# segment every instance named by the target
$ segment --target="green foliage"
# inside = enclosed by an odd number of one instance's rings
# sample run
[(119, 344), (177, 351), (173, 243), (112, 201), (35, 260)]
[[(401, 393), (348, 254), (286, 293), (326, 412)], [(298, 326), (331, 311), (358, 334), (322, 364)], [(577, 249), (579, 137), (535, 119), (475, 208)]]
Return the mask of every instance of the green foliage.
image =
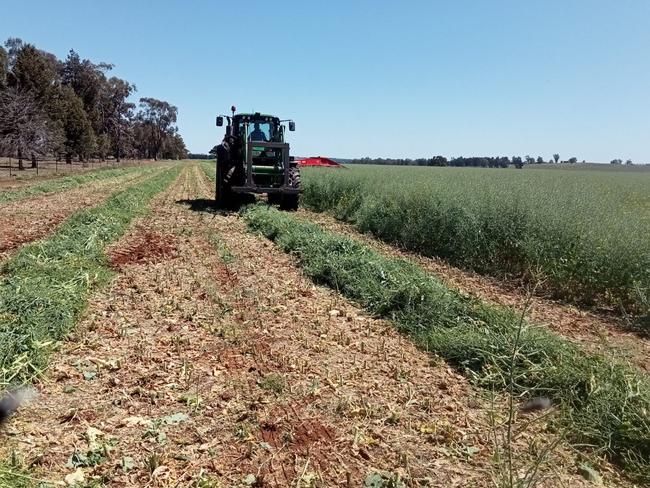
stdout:
[(14, 86), (22, 91), (28, 91), (33, 93), (35, 97), (40, 98), (46, 97), (50, 88), (58, 78), (58, 72), (59, 66), (57, 60), (53, 55), (37, 49), (32, 45), (28, 44), (24, 44), (16, 51), (11, 64), (11, 70), (8, 75), (10, 85)]
[(259, 381), (259, 385), (262, 389), (273, 392), (277, 394), (281, 394), (285, 387), (285, 383), (284, 379), (281, 375), (274, 373), (268, 374)]
[(139, 184), (117, 193), (100, 206), (79, 212), (67, 220), (51, 237), (25, 247), (14, 257), (3, 265), (0, 277), (0, 370), (3, 384), (17, 384), (29, 381), (43, 370), (55, 342), (63, 338), (73, 326), (77, 317), (84, 308), (90, 291), (108, 279), (111, 274), (105, 262), (104, 247), (124, 233), (132, 219), (146, 211), (146, 203), (157, 193), (164, 189), (178, 174), (177, 168), (159, 173)]
[(373, 472), (365, 478), (363, 486), (365, 488), (406, 488), (407, 485), (403, 482), (398, 474)]
[[(258, 206), (247, 210), (243, 216), (250, 227), (276, 242), (280, 248), (295, 255), (306, 274), (316, 281), (327, 285), (365, 306), (372, 314), (392, 319), (400, 330), (410, 336), (421, 348), (439, 355), (462, 371), (478, 384), (490, 388), (508, 389), (510, 370), (514, 367), (514, 391), (516, 395), (550, 396), (562, 406), (562, 423), (574, 441), (595, 446), (627, 469), (631, 475), (641, 480), (650, 481), (650, 384), (647, 378), (628, 366), (590, 354), (545, 330), (526, 324), (514, 348), (520, 318), (512, 311), (491, 306), (463, 296), (408, 261), (387, 258), (354, 240), (324, 231), (315, 225), (266, 207)], [(518, 350), (513, 363), (512, 352)]]
[(54, 488), (55, 484), (34, 477), (26, 465), (23, 459), (19, 458), (13, 450), (7, 460), (0, 460), (0, 487), (5, 488)]
[(650, 173), (634, 173), (589, 171), (575, 172), (552, 170), (487, 172), (478, 170), (434, 168), (357, 167), (342, 171), (307, 167), (303, 173), (304, 189), (300, 203), (316, 211), (328, 211), (338, 218), (353, 223), (360, 230), (424, 255), (440, 257), (456, 265), (501, 277), (520, 277), (543, 281), (544, 289), (558, 297), (587, 304), (604, 303), (627, 308), (629, 312), (642, 314), (645, 310), (636, 290), (650, 290), (650, 183)]
[(84, 158), (93, 153), (96, 144), (95, 133), (82, 101), (70, 87), (65, 86), (61, 88), (62, 111), (60, 115), (65, 138), (64, 152), (68, 154), (77, 154)]
[(177, 119), (178, 108), (166, 102), (152, 98), (140, 98), (140, 105), (141, 111), (138, 115), (137, 124), (138, 133), (143, 134), (139, 148), (140, 152), (150, 158), (157, 159), (160, 155), (178, 158), (185, 157), (187, 152), (182, 138), (176, 133), (177, 129), (174, 125)]
[(91, 181), (98, 181), (143, 171), (141, 168), (133, 167), (132, 168), (102, 169), (81, 174), (77, 174), (56, 179), (45, 181), (41, 183), (32, 185), (16, 190), (0, 192), (0, 204), (35, 196), (42, 194), (61, 191), (76, 187)]

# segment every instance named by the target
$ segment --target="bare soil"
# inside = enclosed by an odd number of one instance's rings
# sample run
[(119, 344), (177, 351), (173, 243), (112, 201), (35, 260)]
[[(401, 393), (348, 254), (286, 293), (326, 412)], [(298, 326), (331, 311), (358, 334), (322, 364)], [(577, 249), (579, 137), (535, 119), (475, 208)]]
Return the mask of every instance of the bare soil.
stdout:
[[(532, 298), (529, 318), (533, 323), (544, 326), (591, 351), (601, 353), (618, 360), (627, 361), (643, 371), (650, 372), (650, 340), (625, 329), (625, 324), (619, 319), (610, 314), (582, 309), (576, 306), (536, 296)], [(529, 290), (524, 287), (516, 288), (506, 283), (469, 271), (454, 267), (439, 259), (431, 258), (407, 251), (386, 243), (367, 234), (360, 233), (351, 225), (337, 220), (330, 215), (300, 210), (300, 216), (329, 230), (358, 239), (385, 255), (410, 260), (433, 274), (447, 284), (465, 294), (477, 297), (488, 302), (522, 311), (530, 296)]]
[(162, 235), (142, 228), (141, 233), (137, 233), (135, 238), (125, 246), (121, 248), (112, 249), (109, 255), (109, 263), (114, 267), (118, 269), (122, 269), (128, 265), (132, 264), (160, 262), (172, 257), (176, 254), (177, 250), (175, 239), (169, 235)]
[[(313, 285), (295, 266), (292, 258), (261, 237), (249, 234), (237, 215), (191, 211), (191, 202), (211, 198), (211, 185), (196, 165), (186, 167), (177, 181), (151, 205), (156, 210), (134, 224), (130, 232), (108, 252), (121, 271), (111, 286), (95, 295), (74, 336), (64, 343), (39, 387), (42, 397), (10, 420), (0, 447), (5, 455), (14, 450), (42, 477), (57, 482), (74, 473), (111, 487), (282, 486), (361, 486), (368, 476), (380, 471), (401, 479), (406, 486), (474, 487), (493, 486), (494, 467), (489, 412), (502, 419), (503, 398), (491, 401), (440, 360), (418, 349), (385, 321), (374, 319), (333, 291)], [(549, 477), (541, 486), (591, 486), (576, 473), (576, 454), (562, 444), (544, 470)], [(518, 470), (530, 465), (529, 449), (536, 449), (555, 438), (542, 419), (531, 429), (518, 422), (520, 433), (515, 448)], [(609, 486), (622, 486), (615, 472), (605, 462), (598, 466)], [(136, 259), (122, 259), (131, 249)], [(147, 253), (145, 242), (154, 242)]]
[(9, 190), (18, 188), (26, 186), (28, 182), (24, 180), (4, 179), (0, 179), (0, 190)]

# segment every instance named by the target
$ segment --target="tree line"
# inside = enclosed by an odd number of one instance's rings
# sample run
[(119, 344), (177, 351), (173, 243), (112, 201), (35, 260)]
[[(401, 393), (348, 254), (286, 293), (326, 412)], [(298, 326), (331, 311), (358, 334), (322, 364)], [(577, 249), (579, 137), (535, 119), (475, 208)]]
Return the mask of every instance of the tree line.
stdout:
[(371, 158), (367, 157), (355, 159), (341, 160), (347, 163), (352, 164), (402, 165), (409, 166), (442, 166), (465, 167), (505, 168), (511, 165), (520, 168), (527, 164), (574, 164), (578, 162), (577, 157), (572, 157), (567, 160), (560, 161), (560, 155), (556, 153), (552, 158), (545, 160), (540, 156), (535, 158), (527, 154), (525, 157), (518, 156), (506, 157), (508, 156), (482, 157), (452, 157), (450, 160), (443, 156), (438, 155), (431, 158), (404, 159), (384, 158)]
[(210, 154), (202, 153), (189, 153), (187, 157), (187, 159), (196, 160), (202, 160), (215, 159), (213, 158), (215, 157)]
[(75, 157), (82, 162), (90, 158), (105, 159), (113, 156), (118, 162), (122, 158), (157, 159), (180, 159), (186, 156), (187, 150), (176, 126), (178, 108), (165, 101), (145, 97), (140, 98), (137, 106), (128, 100), (136, 91), (136, 85), (108, 74), (114, 66), (107, 63), (94, 63), (71, 50), (65, 60), (60, 60), (54, 55), (16, 38), (9, 38), (0, 50), (0, 155), (19, 159), (19, 167), (23, 169), (23, 159), (30, 159), (35, 167), (37, 158), (52, 156), (59, 160), (63, 158), (70, 164)]
[(188, 156), (189, 159), (199, 159), (201, 160), (216, 159), (217, 155), (217, 151), (218, 145), (215, 145), (207, 154), (203, 153), (190, 153)]

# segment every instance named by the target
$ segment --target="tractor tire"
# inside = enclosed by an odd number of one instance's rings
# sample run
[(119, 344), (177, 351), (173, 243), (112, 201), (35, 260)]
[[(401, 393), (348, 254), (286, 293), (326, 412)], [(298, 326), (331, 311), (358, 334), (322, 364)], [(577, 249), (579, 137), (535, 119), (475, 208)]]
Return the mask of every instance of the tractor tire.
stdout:
[[(297, 211), (299, 204), (299, 194), (282, 194), (280, 202), (280, 209), (286, 211)], [(292, 188), (300, 189), (300, 172), (298, 167), (291, 167), (289, 170), (288, 181), (288, 185)]]
[(220, 144), (217, 148), (217, 161), (215, 185), (215, 196), (216, 206), (219, 208), (226, 208), (231, 204), (233, 195), (230, 190), (231, 184), (228, 180), (228, 176), (230, 164), (230, 155), (229, 146), (226, 144)]
[(216, 206), (219, 208), (226, 208), (230, 204), (231, 198), (231, 193), (228, 186), (225, 181), (224, 169), (222, 165), (217, 164), (216, 178), (215, 183), (215, 196)]

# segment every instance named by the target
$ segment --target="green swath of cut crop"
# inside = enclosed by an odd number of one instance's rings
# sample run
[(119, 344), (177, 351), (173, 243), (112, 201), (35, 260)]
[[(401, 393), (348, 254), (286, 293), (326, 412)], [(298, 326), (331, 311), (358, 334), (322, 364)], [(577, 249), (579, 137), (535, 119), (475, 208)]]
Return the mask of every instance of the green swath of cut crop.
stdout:
[(34, 184), (24, 188), (0, 192), (0, 204), (22, 199), (36, 196), (47, 193), (52, 193), (62, 191), (80, 186), (88, 182), (94, 181), (98, 181), (130, 174), (138, 172), (145, 172), (150, 168), (132, 167), (127, 168), (111, 169), (106, 169), (98, 170), (82, 174), (78, 174)]
[(514, 366), (515, 393), (519, 395), (547, 395), (561, 405), (562, 423), (573, 441), (594, 446), (622, 465), (633, 478), (650, 483), (650, 383), (646, 377), (627, 365), (615, 363), (601, 356), (588, 354), (576, 346), (543, 329), (526, 324), (518, 343), (518, 352), (513, 365), (512, 358), (519, 318), (514, 312), (462, 296), (413, 264), (404, 260), (386, 258), (357, 241), (328, 232), (315, 225), (266, 207), (256, 206), (245, 211), (244, 217), (250, 228), (275, 241), (280, 248), (295, 255), (305, 273), (317, 282), (325, 284), (363, 305), (373, 314), (393, 320), (399, 330), (407, 334), (422, 348), (439, 355), (462, 371), (478, 384), (490, 388), (508, 389), (511, 366)]
[(5, 488), (54, 488), (54, 484), (33, 477), (24, 465), (17, 460), (12, 460), (10, 461), (0, 461), (0, 487)]
[(216, 179), (216, 165), (215, 161), (201, 161), (200, 164), (201, 169), (202, 169), (208, 178), (213, 181)]
[(76, 213), (61, 225), (57, 231), (48, 238), (23, 248), (3, 266), (0, 278), (0, 369), (3, 386), (26, 383), (43, 370), (54, 344), (68, 333), (86, 304), (89, 293), (97, 286), (105, 282), (112, 275), (106, 264), (105, 247), (123, 234), (132, 220), (147, 210), (146, 204), (176, 178), (181, 168), (177, 167), (163, 171), (140, 183), (113, 195), (102, 205)]
[(585, 304), (606, 304), (636, 315), (648, 313), (647, 305), (639, 298), (650, 293), (650, 172), (487, 169), (376, 167), (363, 166), (340, 170), (304, 168), (301, 204), (315, 211), (326, 211), (338, 218), (353, 223), (360, 231), (370, 233), (386, 241), (425, 255), (443, 258), (453, 264), (502, 278), (522, 277), (534, 281), (543, 280), (543, 290), (557, 297)]

